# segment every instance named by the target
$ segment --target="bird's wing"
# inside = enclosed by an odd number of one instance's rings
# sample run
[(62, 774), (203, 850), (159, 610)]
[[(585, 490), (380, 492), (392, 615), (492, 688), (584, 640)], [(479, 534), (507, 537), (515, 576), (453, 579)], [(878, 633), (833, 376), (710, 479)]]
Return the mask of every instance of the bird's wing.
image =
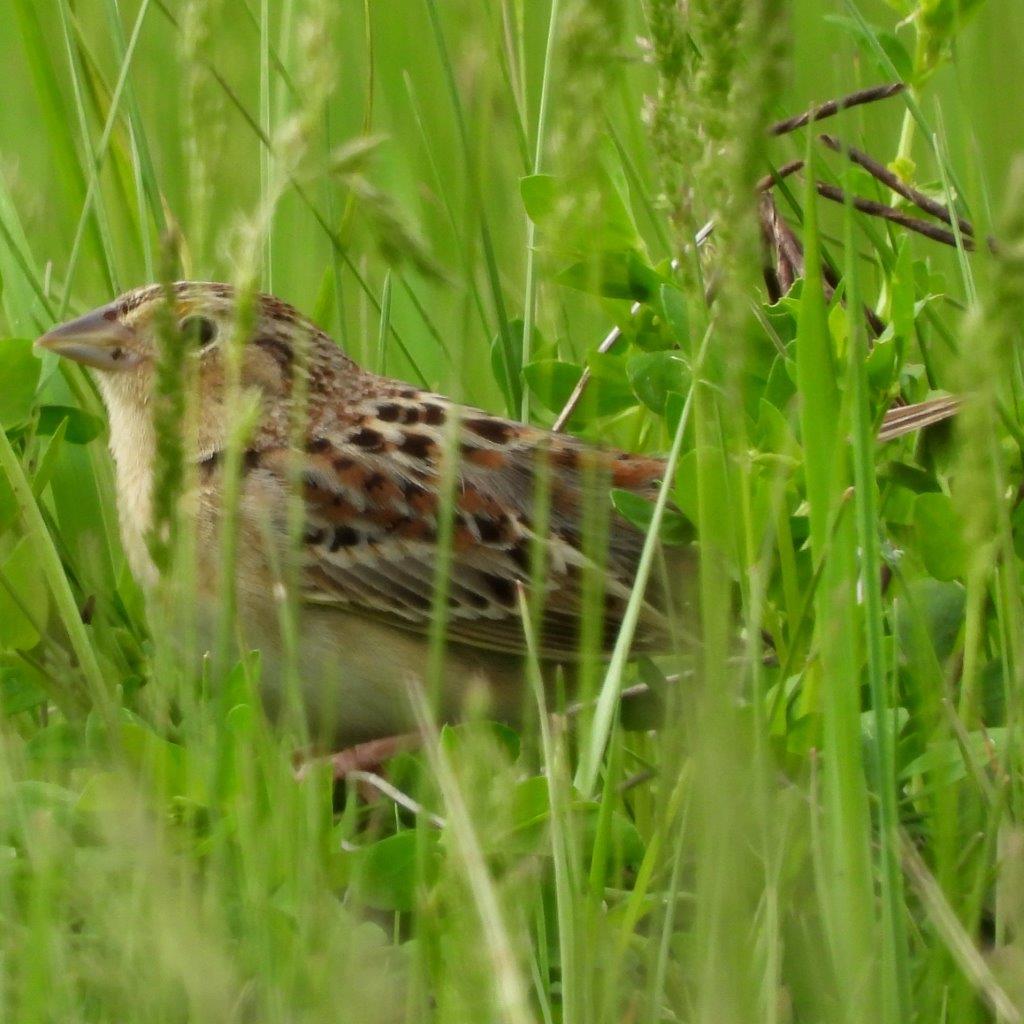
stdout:
[[(406, 389), (387, 399), (366, 400), (347, 421), (313, 424), (303, 458), (301, 478), (306, 514), (302, 568), (303, 598), (310, 603), (347, 608), (423, 634), (431, 627), (445, 531), (443, 508), (449, 507), (450, 552), (444, 570), (448, 639), (483, 648), (519, 654), (525, 648), (517, 592), (519, 582), (530, 592), (535, 557), (542, 555), (543, 600), (539, 626), (540, 656), (565, 660), (578, 652), (582, 618), (602, 624), (602, 645), (613, 642), (632, 584), (644, 535), (609, 509), (609, 485), (651, 495), (665, 467), (659, 460), (594, 449), (574, 440), (458, 407), (439, 397)], [(443, 453), (452, 416), (457, 419), (455, 451), (459, 466), (449, 504), (441, 497)], [(654, 606), (645, 607), (637, 643), (650, 647), (663, 632), (664, 622)], [(587, 537), (606, 535), (606, 545), (584, 541)]]

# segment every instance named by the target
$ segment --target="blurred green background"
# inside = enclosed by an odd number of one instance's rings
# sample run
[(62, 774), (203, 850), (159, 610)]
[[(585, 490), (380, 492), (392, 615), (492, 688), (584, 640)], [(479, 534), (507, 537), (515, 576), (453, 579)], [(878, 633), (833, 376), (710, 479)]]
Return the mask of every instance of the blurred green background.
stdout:
[[(328, 151), (366, 130), (386, 136), (368, 171), (373, 184), (391, 195), (445, 277), (432, 283), (399, 262), (392, 314), (398, 330), (415, 342), (432, 378), (492, 406), (498, 399), (485, 374), (448, 365), (408, 297), (411, 288), (453, 352), (477, 352), (497, 333), (498, 317), (482, 251), (481, 222), (487, 223), (508, 318), (522, 315), (526, 223), (517, 180), (530, 170), (547, 26), (547, 4), (443, 4), (438, 10), (468, 138), (463, 145), (427, 6), (414, 0), (333, 6), (328, 63), (336, 87), (304, 161), (307, 194), (325, 216), (340, 218), (348, 191), (324, 172)], [(232, 278), (237, 224), (251, 216), (261, 193), (262, 146), (247, 116), (272, 132), (305, 102), (301, 47), (293, 28), (304, 16), (303, 4), (271, 3), (266, 13), (272, 54), (261, 53), (260, 4), (150, 4), (139, 34), (121, 110), (140, 127), (133, 144), (148, 149), (168, 219), (181, 226), (192, 277)], [(132, 3), (77, 2), (63, 19), (57, 3), (10, 0), (0, 8), (0, 42), (8, 86), (0, 115), (4, 187), (25, 229), (33, 256), (63, 286), (88, 176), (73, 164), (84, 155), (69, 71), (68, 38), (80, 38), (91, 66), (83, 66), (80, 99), (95, 147), (103, 130), (91, 92), (104, 109), (140, 6)], [(1011, 161), (1021, 147), (1021, 50), (1024, 12), (1010, 0), (987, 2), (956, 42), (958, 62), (942, 69), (923, 91), (923, 108), (942, 129), (973, 215), (983, 222), (1002, 196)], [(545, 170), (577, 170), (596, 155), (596, 128), (607, 117), (650, 195), (657, 191), (640, 112), (654, 79), (635, 40), (647, 33), (639, 4), (596, 6), (587, 17), (620, 19), (609, 48), (573, 56), (570, 39), (556, 54)], [(288, 189), (275, 212), (264, 284), (306, 311), (318, 310), (357, 357), (372, 357), (378, 317), (346, 268), (338, 268), (341, 296), (324, 296), (336, 254), (304, 204)], [(785, 114), (881, 78), (840, 20), (850, 18), (842, 5), (804, 1), (786, 6)], [(119, 117), (111, 142), (116, 159), (104, 159), (97, 205), (105, 214), (110, 275), (122, 291), (153, 277), (129, 213), (137, 211), (127, 123)], [(573, 352), (584, 351), (602, 336), (608, 318), (564, 289), (547, 289), (540, 304), (540, 327)], [(97, 305), (112, 291), (90, 228), (76, 262), (70, 289), (76, 308)], [(862, 144), (883, 161), (895, 153), (899, 130), (898, 101), (856, 113)], [(358, 214), (346, 223), (351, 256), (377, 297), (387, 268)], [(891, 31), (897, 19), (885, 3), (867, 3), (862, 11), (868, 20)], [(182, 48), (214, 66), (231, 93), (188, 64)], [(783, 140), (770, 151), (777, 162), (800, 151), (802, 143)], [(205, 23), (191, 47), (182, 35), (193, 18)], [(516, 39), (520, 65), (512, 67), (503, 41)], [(655, 257), (667, 253), (641, 215)], [(588, 4), (563, 8), (566, 26)], [(924, 157), (919, 181), (939, 177)], [(13, 333), (29, 334), (40, 325), (12, 322)], [(202, 199), (193, 193), (197, 182), (209, 190)], [(261, 97), (261, 60), (268, 84)], [(409, 374), (400, 359), (391, 369)]]
[[(0, 1017), (29, 1021), (501, 1021), (592, 1022), (1020, 1020), (1024, 979), (1019, 708), (1024, 620), (1018, 579), (1024, 520), (1008, 499), (1021, 483), (1019, 319), (1010, 275), (1019, 267), (871, 229), (838, 206), (819, 203), (822, 238), (845, 274), (843, 234), (856, 223), (865, 300), (889, 318), (899, 297), (906, 336), (885, 338), (865, 395), (843, 308), (819, 309), (814, 287), (768, 310), (731, 217), (747, 207), (723, 188), (739, 174), (727, 154), (714, 192), (715, 152), (691, 111), (680, 114), (682, 181), (698, 181), (689, 225), (672, 225), (652, 141), (660, 80), (651, 57), (649, 15), (683, 10), (672, 3), (561, 0), (546, 73), (549, 3), (452, 0), (148, 0), (1, 0), (0, 5), (0, 308), (6, 321), (0, 380), (4, 468), (0, 482), (0, 692)], [(570, 765), (587, 743), (583, 724), (546, 750), (530, 730), (450, 728), (437, 751), (400, 758), (391, 777), (434, 815), (334, 792), (326, 772), (295, 782), (292, 745), (262, 720), (243, 665), (199, 685), (175, 662), (166, 601), (149, 620), (119, 549), (100, 403), (82, 374), (31, 356), (26, 338), (158, 275), (169, 250), (179, 275), (233, 281), (246, 272), (325, 326), (361, 364), (518, 417), (497, 379), (495, 338), (516, 344), (531, 293), (536, 297), (535, 357), (581, 365), (614, 323), (629, 324), (630, 302), (563, 285), (564, 249), (608, 243), (610, 176), (627, 181), (628, 204), (665, 289), (644, 298), (651, 352), (631, 338), (630, 358), (676, 356), (659, 301), (685, 291), (697, 344), (704, 329), (734, 361), (709, 360), (707, 393), (697, 397), (675, 498), (713, 552), (702, 582), (704, 640), (727, 637), (686, 684), (676, 729), (613, 728), (597, 799), (572, 786)], [(919, 186), (948, 197), (932, 145), (945, 152), (980, 234), (1003, 207), (1024, 142), (1024, 9), (1018, 0), (925, 0), (919, 14), (979, 7), (952, 39), (952, 56), (917, 92), (924, 119), (903, 169)], [(909, 75), (915, 27), (899, 22), (914, 4), (778, 3), (776, 34), (745, 41), (730, 72), (740, 86), (781, 76), (769, 118), (884, 80), (878, 45)], [(964, 432), (878, 447), (850, 410), (876, 418), (891, 400), (924, 397), (923, 353), (938, 321), (966, 357), (939, 354), (938, 388), (967, 383), (981, 398)], [(582, 415), (572, 428), (592, 438), (665, 453), (692, 377), (671, 379), (678, 403), (649, 404), (621, 361), (615, 415)], [(675, 235), (725, 211), (725, 231), (707, 249), (737, 309), (705, 304), (703, 289), (668, 276)], [(895, 158), (908, 122), (899, 98), (846, 113), (826, 127), (885, 162)], [(63, 716), (46, 678), (81, 683), (76, 634), (93, 651), (120, 718)], [(533, 255), (520, 180), (534, 171), (542, 91), (548, 97), (539, 168), (568, 183)], [(760, 127), (748, 137), (761, 173), (805, 152), (807, 132), (761, 144)], [(885, 604), (865, 611), (861, 557), (881, 544)], [(831, 345), (842, 373), (808, 388), (803, 352)], [(773, 5), (694, 2), (704, 33), (723, 14)], [(823, 545), (807, 526), (811, 516), (854, 509)], [(19, 478), (37, 515), (19, 516), (10, 482)], [(535, 393), (529, 414), (547, 426), (555, 415)], [(737, 540), (735, 561), (713, 559), (721, 538)], [(928, 268), (944, 276), (946, 296), (931, 298)], [(625, 679), (666, 682), (646, 664)], [(981, 300), (966, 317), (974, 272)]]

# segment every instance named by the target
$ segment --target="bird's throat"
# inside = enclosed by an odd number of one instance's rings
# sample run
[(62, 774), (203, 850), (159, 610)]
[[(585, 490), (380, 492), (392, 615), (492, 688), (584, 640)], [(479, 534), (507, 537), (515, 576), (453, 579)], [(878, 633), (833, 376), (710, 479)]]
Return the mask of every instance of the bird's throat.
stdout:
[(140, 583), (147, 586), (156, 581), (157, 570), (149, 554), (146, 538), (152, 522), (152, 489), (156, 442), (151, 420), (146, 410), (121, 403), (107, 403), (110, 419), (110, 448), (115, 461), (119, 516), (122, 541), (131, 569)]

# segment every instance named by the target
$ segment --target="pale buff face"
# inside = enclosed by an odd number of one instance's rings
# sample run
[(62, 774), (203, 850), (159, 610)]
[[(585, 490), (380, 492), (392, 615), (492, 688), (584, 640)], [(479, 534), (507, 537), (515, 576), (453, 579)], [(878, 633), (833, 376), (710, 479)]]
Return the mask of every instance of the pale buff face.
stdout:
[[(148, 581), (155, 576), (144, 539), (151, 519), (151, 496), (158, 427), (156, 417), (161, 352), (171, 352), (181, 373), (184, 402), (180, 434), (187, 460), (200, 461), (225, 448), (232, 419), (227, 370), (229, 355), (240, 329), (234, 289), (222, 284), (183, 282), (170, 287), (150, 286), (130, 292), (108, 304), (51, 330), (36, 345), (87, 366), (99, 385), (110, 419), (110, 446), (117, 470), (118, 503), (124, 546), (137, 577)], [(287, 305), (267, 297), (255, 296), (238, 367), (239, 409), (254, 402), (260, 407), (259, 428), (272, 429), (283, 421), (287, 427), (295, 334), (320, 344), (321, 333)]]
[(89, 367), (98, 383), (111, 417), (112, 432), (126, 434), (140, 447), (145, 445), (146, 426), (153, 416), (153, 398), (157, 391), (159, 354), (170, 346), (183, 346), (180, 366), (189, 403), (189, 424), (198, 454), (222, 445), (227, 434), (226, 391), (228, 350), (242, 329), (248, 335), (239, 362), (238, 382), (244, 393), (265, 403), (288, 397), (295, 336), (321, 338), (316, 328), (284, 303), (256, 296), (249, 314), (239, 313), (234, 290), (225, 284), (183, 282), (170, 286), (169, 293), (159, 284), (131, 291), (110, 303), (48, 332), (36, 344)]

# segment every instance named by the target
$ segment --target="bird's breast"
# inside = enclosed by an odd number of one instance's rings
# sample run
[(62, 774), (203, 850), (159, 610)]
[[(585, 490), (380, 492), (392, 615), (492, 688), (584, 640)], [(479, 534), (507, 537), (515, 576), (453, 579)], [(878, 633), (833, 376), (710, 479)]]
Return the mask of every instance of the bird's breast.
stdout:
[(149, 554), (146, 537), (152, 523), (152, 485), (155, 451), (155, 442), (151, 425), (144, 417), (130, 410), (110, 407), (110, 447), (115, 463), (119, 519), (122, 542), (130, 567), (141, 584), (151, 586), (156, 580), (157, 572)]

